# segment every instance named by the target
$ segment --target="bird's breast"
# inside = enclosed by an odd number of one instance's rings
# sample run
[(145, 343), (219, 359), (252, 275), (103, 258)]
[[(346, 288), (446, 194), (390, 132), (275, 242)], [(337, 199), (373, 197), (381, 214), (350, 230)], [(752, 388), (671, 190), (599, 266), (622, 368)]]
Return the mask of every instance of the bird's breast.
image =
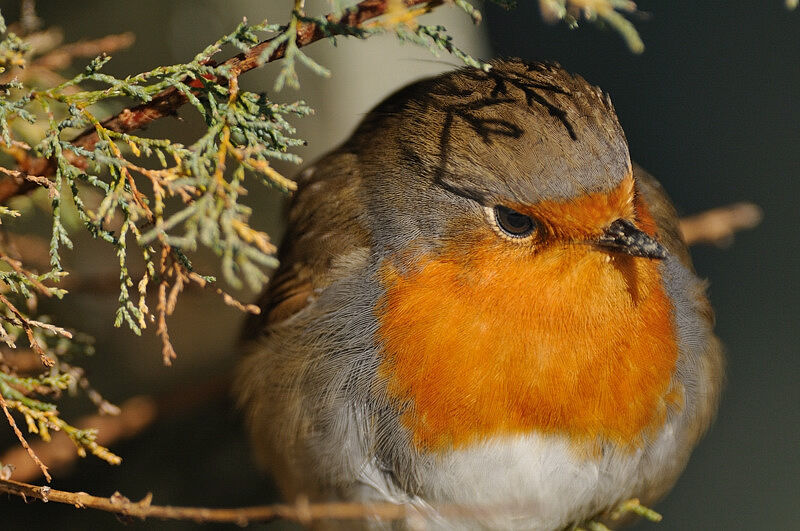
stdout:
[(645, 436), (662, 425), (669, 407), (680, 405), (681, 389), (670, 386), (678, 352), (671, 302), (663, 289), (657, 261), (605, 253), (584, 245), (552, 246), (534, 254), (522, 252), (502, 241), (487, 239), (474, 246), (468, 255), (456, 252), (424, 257), (415, 266), (401, 273), (387, 260), (379, 272), (386, 292), (377, 311), (382, 360), (378, 374), (418, 449), (432, 451), (456, 448), (496, 436), (532, 433), (566, 435), (577, 442), (610, 441), (632, 449), (642, 445)]

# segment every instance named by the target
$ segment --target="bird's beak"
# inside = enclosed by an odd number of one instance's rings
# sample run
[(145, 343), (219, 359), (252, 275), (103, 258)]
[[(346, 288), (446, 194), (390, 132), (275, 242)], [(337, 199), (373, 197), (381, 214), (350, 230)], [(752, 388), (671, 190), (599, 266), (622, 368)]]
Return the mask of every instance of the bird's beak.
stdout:
[(600, 247), (638, 257), (644, 257), (654, 259), (663, 259), (667, 257), (667, 252), (666, 248), (650, 236), (636, 227), (633, 223), (624, 219), (618, 219), (610, 224), (601, 237), (597, 239), (594, 243)]

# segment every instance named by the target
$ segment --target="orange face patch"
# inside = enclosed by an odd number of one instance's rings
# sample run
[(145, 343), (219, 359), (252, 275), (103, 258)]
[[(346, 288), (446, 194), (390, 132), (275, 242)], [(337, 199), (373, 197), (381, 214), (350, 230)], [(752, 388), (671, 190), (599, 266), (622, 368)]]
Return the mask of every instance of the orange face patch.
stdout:
[(558, 201), (544, 201), (531, 205), (508, 205), (518, 211), (532, 217), (543, 225), (549, 236), (558, 238), (579, 240), (599, 236), (603, 229), (619, 218), (632, 218), (634, 213), (634, 179), (630, 173), (610, 193), (595, 193), (582, 196), (568, 202)]
[(471, 244), (469, 253), (456, 250), (425, 258), (411, 271), (402, 275), (387, 261), (381, 272), (386, 293), (378, 312), (383, 358), (378, 375), (386, 380), (389, 394), (402, 408), (402, 420), (418, 448), (430, 450), (458, 447), (490, 436), (536, 432), (568, 435), (577, 441), (592, 442), (602, 438), (633, 449), (643, 442), (643, 435), (663, 424), (668, 404), (679, 403), (670, 394), (670, 382), (678, 354), (669, 299), (661, 286), (657, 261), (600, 251), (586, 244), (556, 243), (535, 250), (487, 234)]

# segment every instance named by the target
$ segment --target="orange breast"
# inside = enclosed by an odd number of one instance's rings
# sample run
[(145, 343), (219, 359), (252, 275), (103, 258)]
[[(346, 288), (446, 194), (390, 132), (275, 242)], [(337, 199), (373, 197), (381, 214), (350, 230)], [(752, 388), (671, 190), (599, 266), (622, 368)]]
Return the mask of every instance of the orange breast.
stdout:
[(379, 311), (379, 337), (384, 351), (379, 373), (388, 383), (388, 392), (402, 410), (402, 420), (419, 449), (435, 450), (462, 446), (493, 435), (532, 433), (567, 434), (577, 441), (593, 442), (602, 437), (632, 449), (641, 444), (643, 435), (662, 424), (669, 403), (678, 401), (670, 383), (677, 356), (671, 305), (660, 283), (657, 261), (602, 252), (585, 245), (551, 245), (536, 252), (488, 236), (471, 246), (471, 253), (455, 252), (425, 258), (412, 272), (402, 275), (387, 261), (381, 272), (386, 292)]

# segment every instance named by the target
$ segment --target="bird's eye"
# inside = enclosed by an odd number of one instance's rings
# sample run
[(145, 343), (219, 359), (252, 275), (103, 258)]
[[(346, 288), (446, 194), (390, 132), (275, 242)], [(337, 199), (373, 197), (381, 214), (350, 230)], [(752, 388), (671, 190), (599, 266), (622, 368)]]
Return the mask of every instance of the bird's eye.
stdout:
[(532, 218), (507, 207), (499, 205), (494, 208), (494, 213), (497, 224), (507, 235), (517, 238), (522, 238), (532, 234), (536, 227), (536, 224)]

